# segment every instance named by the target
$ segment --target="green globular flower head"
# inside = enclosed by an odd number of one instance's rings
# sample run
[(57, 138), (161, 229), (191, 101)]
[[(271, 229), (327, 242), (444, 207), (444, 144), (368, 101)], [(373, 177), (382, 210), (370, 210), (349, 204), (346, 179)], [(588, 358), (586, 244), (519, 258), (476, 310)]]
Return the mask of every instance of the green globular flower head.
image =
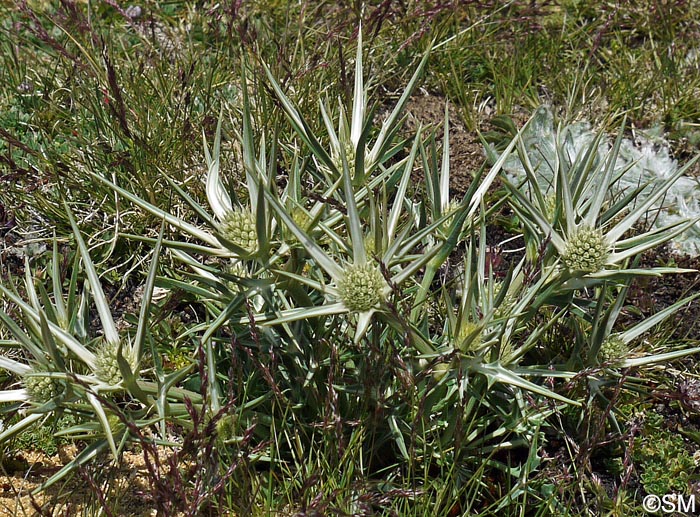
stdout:
[(495, 310), (494, 315), (495, 318), (503, 318), (508, 316), (511, 309), (517, 300), (515, 295), (507, 292), (508, 287), (504, 286), (502, 282), (495, 282), (493, 288), (493, 299), (494, 303), (498, 298), (502, 289), (506, 289), (506, 293), (498, 306)]
[(31, 401), (42, 404), (47, 402), (60, 394), (63, 390), (61, 383), (56, 379), (45, 376), (41, 376), (41, 373), (48, 373), (46, 372), (41, 372), (37, 375), (28, 375), (23, 378), (23, 384), (29, 395)]
[(377, 306), (384, 299), (383, 291), (386, 284), (381, 272), (371, 264), (350, 266), (338, 286), (340, 297), (345, 306), (352, 312), (362, 312), (367, 311)]
[[(355, 175), (357, 151), (353, 143), (349, 140), (341, 144), (344, 150), (346, 159), (351, 176)], [(342, 174), (343, 170), (342, 159), (340, 152), (334, 149), (331, 152), (331, 159), (337, 170)], [(365, 157), (364, 162), (361, 166), (365, 169), (361, 172), (366, 174), (369, 164), (367, 154), (365, 151)]]
[(371, 234), (364, 236), (363, 242), (367, 256), (371, 257), (375, 255), (377, 251), (376, 241), (375, 240), (375, 236)]
[[(463, 321), (461, 327), (457, 335), (457, 344), (460, 351), (464, 352), (478, 348), (482, 341), (482, 333), (480, 332), (473, 334), (479, 329), (479, 325), (470, 321)], [(468, 336), (472, 336), (471, 339), (467, 341)]]
[(629, 354), (629, 346), (617, 335), (611, 335), (603, 342), (598, 353), (598, 357), (601, 362), (618, 362)]
[(252, 255), (258, 250), (258, 243), (255, 218), (253, 213), (249, 210), (245, 209), (235, 209), (228, 212), (221, 220), (218, 226), (218, 231), (223, 238)]
[(443, 212), (442, 216), (450, 215), (443, 222), (440, 226), (439, 230), (444, 233), (448, 232), (453, 221), (454, 221), (454, 217), (461, 205), (459, 202), (454, 201), (450, 201), (448, 205)]
[(290, 215), (292, 219), (300, 228), (306, 232), (310, 227), (312, 222), (311, 218), (305, 210), (299, 207), (295, 207), (290, 211)]
[[(296, 225), (305, 232), (310, 232), (313, 221), (312, 217), (301, 207), (293, 207), (288, 213)], [(289, 227), (285, 232), (285, 236), (291, 242), (298, 242), (298, 239)]]
[[(232, 262), (225, 267), (225, 271), (230, 275), (241, 278), (246, 278), (249, 276), (244, 263), (237, 260)], [(233, 292), (240, 292), (244, 290), (243, 285), (233, 280), (226, 280), (225, 285)]]
[(602, 270), (610, 254), (609, 246), (600, 230), (592, 228), (582, 227), (573, 234), (568, 241), (562, 257), (567, 267), (572, 271), (579, 271), (587, 273), (594, 273)]
[(229, 440), (232, 440), (235, 436), (237, 425), (237, 416), (233, 414), (226, 414), (219, 419), (216, 424), (216, 429), (217, 437), (221, 443), (225, 443)]
[[(95, 374), (99, 380), (109, 385), (115, 385), (120, 383), (123, 379), (118, 361), (118, 346), (112, 343), (106, 342), (96, 351), (95, 370)], [(135, 362), (129, 353), (127, 347), (123, 347), (122, 354), (132, 370), (135, 370)]]
[[(345, 154), (346, 160), (351, 171), (354, 170), (355, 163), (356, 157), (356, 150), (354, 144), (349, 140), (348, 140), (340, 144), (344, 147), (343, 148)], [(331, 154), (331, 157), (334, 164), (341, 173), (343, 169), (342, 163), (342, 159), (339, 151), (337, 151), (334, 149)]]

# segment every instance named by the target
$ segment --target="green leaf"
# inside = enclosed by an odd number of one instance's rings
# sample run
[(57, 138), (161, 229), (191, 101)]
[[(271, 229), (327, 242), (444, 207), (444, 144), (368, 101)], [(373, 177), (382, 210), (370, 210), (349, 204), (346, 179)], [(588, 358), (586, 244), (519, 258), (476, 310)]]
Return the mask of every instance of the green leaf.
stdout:
[(0, 443), (5, 443), (9, 439), (23, 431), (31, 426), (46, 415), (39, 413), (30, 414), (11, 426), (0, 433)]
[(273, 194), (266, 190), (265, 193), (267, 200), (278, 215), (302, 244), (307, 251), (316, 261), (333, 279), (337, 281), (343, 278), (344, 274), (341, 268), (298, 226), (274, 196)]
[(689, 303), (700, 296), (700, 292), (683, 299), (660, 311), (629, 329), (621, 333), (620, 336), (625, 343), (629, 343), (641, 335), (648, 330), (662, 322), (670, 316), (677, 312), (680, 308)]
[(157, 274), (159, 262), (159, 258), (165, 227), (163, 222), (153, 252), (153, 258), (151, 262), (145, 284), (144, 289), (139, 316), (137, 332), (134, 343), (134, 347), (135, 357), (138, 365), (141, 361), (143, 353), (143, 347), (148, 329), (149, 318), (153, 292)]
[(390, 137), (399, 127), (398, 121), (405, 106), (413, 92), (427, 64), (430, 53), (430, 48), (424, 55), (419, 64), (411, 79), (404, 90), (399, 100), (389, 116), (383, 123), (379, 134), (369, 154), (369, 161), (373, 165), (381, 161), (391, 141)]
[(677, 351), (634, 358), (624, 360), (620, 362), (619, 366), (624, 368), (644, 366), (656, 363), (666, 363), (673, 360), (695, 354), (700, 353), (700, 347), (695, 347)]
[(407, 449), (403, 435), (400, 430), (395, 416), (391, 415), (388, 420), (389, 426), (391, 430), (392, 434), (401, 454), (405, 460), (409, 461), (410, 457)]
[(581, 406), (580, 402), (567, 398), (529, 381), (519, 375), (497, 363), (489, 363), (487, 364), (471, 364), (470, 367), (473, 371), (480, 373), (486, 377), (490, 383), (497, 382), (512, 385), (543, 396), (564, 402), (571, 405), (577, 406)]
[(101, 403), (95, 394), (89, 391), (86, 394), (90, 404), (95, 411), (98, 420), (101, 424), (111, 451), (115, 460), (118, 458), (117, 448), (107, 416)]
[(193, 225), (186, 222), (180, 218), (173, 215), (153, 205), (106, 179), (92, 172), (87, 171), (93, 178), (109, 187), (127, 199), (155, 216), (163, 219), (170, 224), (190, 235), (216, 248), (221, 248), (219, 241), (214, 235)]
[(105, 340), (118, 346), (120, 339), (98, 276), (90, 257), (89, 251), (81, 235), (76, 223), (72, 212), (67, 202), (64, 202), (64, 206), (76, 239), (87, 275), (100, 320), (102, 324)]

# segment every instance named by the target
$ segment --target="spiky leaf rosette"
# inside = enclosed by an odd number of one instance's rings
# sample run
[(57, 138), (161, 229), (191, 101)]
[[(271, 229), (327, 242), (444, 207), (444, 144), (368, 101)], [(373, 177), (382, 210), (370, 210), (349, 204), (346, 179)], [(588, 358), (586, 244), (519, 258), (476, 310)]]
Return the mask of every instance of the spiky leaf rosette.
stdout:
[(223, 238), (252, 255), (258, 250), (258, 244), (255, 217), (251, 211), (246, 209), (234, 209), (227, 212), (218, 225), (218, 231)]
[(579, 271), (587, 273), (593, 273), (603, 270), (610, 253), (608, 244), (602, 232), (596, 228), (580, 227), (568, 240), (564, 251), (562, 257), (567, 267), (572, 271)]
[(338, 286), (342, 303), (352, 312), (361, 312), (368, 311), (376, 307), (383, 299), (383, 291), (386, 284), (381, 272), (371, 264), (350, 266)]

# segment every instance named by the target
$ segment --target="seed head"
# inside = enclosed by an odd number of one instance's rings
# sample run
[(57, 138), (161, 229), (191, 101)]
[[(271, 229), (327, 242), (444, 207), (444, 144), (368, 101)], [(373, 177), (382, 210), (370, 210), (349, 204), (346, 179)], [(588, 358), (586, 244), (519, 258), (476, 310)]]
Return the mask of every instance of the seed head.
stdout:
[[(95, 370), (95, 374), (99, 380), (109, 385), (114, 385), (118, 384), (123, 380), (118, 361), (118, 346), (112, 343), (104, 342), (100, 348), (96, 351)], [(123, 347), (122, 354), (133, 371), (136, 367), (136, 363), (126, 347)]]
[[(457, 336), (457, 344), (459, 349), (463, 352), (477, 348), (481, 343), (482, 338), (481, 331), (474, 335), (473, 334), (478, 329), (479, 325), (470, 321), (463, 321)], [(471, 334), (473, 337), (467, 341), (467, 339)]]
[(362, 312), (367, 311), (377, 306), (383, 299), (383, 290), (386, 284), (381, 272), (371, 264), (350, 266), (338, 286), (340, 293), (340, 297), (345, 306), (352, 312)]
[(614, 334), (608, 337), (602, 344), (597, 356), (601, 362), (615, 362), (621, 360), (629, 354), (629, 347), (619, 336)]
[(567, 267), (572, 271), (579, 271), (587, 273), (594, 273), (602, 270), (609, 256), (609, 246), (600, 230), (593, 228), (582, 227), (575, 232), (568, 241), (562, 257)]
[[(341, 144), (344, 150), (347, 163), (351, 171), (354, 170), (355, 163), (356, 157), (356, 150), (354, 144), (349, 140), (342, 143)], [(331, 158), (332, 158), (334, 164), (341, 173), (343, 169), (342, 162), (342, 158), (340, 152), (333, 150)]]
[(56, 379), (46, 376), (41, 376), (41, 373), (49, 373), (47, 372), (40, 372), (39, 375), (28, 375), (23, 378), (23, 384), (33, 402), (42, 403), (47, 402), (57, 396), (63, 391), (63, 387), (57, 378)]
[(222, 237), (250, 254), (254, 254), (258, 248), (258, 243), (255, 218), (251, 210), (244, 209), (235, 209), (230, 211), (223, 217), (218, 226), (218, 230)]

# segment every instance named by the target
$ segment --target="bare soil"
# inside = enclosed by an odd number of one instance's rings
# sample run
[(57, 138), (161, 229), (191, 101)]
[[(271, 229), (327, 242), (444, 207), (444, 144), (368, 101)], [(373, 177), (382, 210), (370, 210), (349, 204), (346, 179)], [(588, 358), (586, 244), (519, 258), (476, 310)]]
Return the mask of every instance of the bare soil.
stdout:
[(35, 451), (23, 451), (3, 465), (4, 471), (0, 478), (0, 516), (76, 516), (97, 515), (101, 507), (95, 486), (104, 494), (114, 515), (128, 515), (134, 517), (144, 517), (157, 515), (149, 501), (149, 489), (146, 470), (142, 454), (126, 451), (119, 464), (115, 465), (106, 459), (98, 467), (71, 477), (66, 481), (58, 482), (34, 497), (30, 493), (57, 472), (77, 455), (78, 451), (75, 445), (61, 446), (57, 455), (51, 456)]

